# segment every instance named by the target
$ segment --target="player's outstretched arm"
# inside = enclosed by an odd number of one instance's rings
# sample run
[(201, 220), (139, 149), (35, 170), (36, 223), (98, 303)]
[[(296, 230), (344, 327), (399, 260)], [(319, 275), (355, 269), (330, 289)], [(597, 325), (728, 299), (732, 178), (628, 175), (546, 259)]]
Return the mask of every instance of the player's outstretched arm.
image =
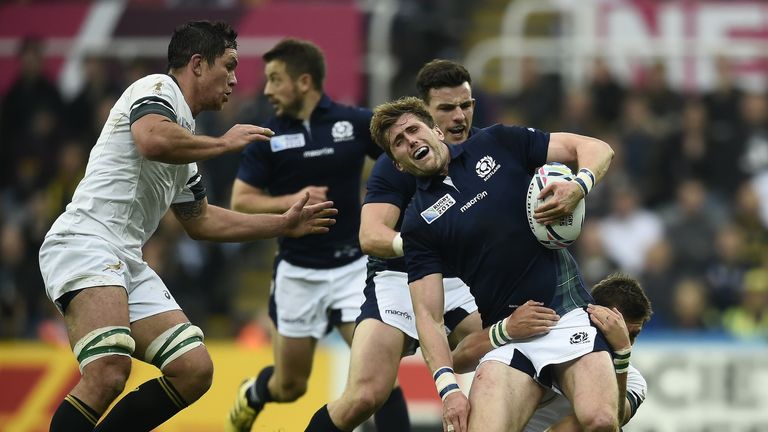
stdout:
[(236, 179), (233, 186), (231, 202), (231, 208), (236, 211), (247, 213), (281, 213), (286, 211), (298, 200), (303, 198), (305, 194), (309, 194), (309, 205), (315, 204), (327, 201), (328, 186), (308, 186), (293, 194), (279, 195), (275, 196), (271, 195), (264, 189), (253, 186), (242, 180)]
[[(495, 338), (495, 342), (499, 346), (517, 339), (523, 339), (548, 333), (550, 328), (557, 324), (559, 317), (554, 310), (546, 307), (540, 302), (530, 300), (517, 308), (505, 319), (493, 326), (471, 334), (462, 340), (452, 353), (455, 370), (459, 373), (465, 373), (473, 371), (477, 366), (480, 359), (488, 352), (495, 348), (490, 338)], [(497, 329), (493, 327), (500, 325), (504, 327), (504, 333), (493, 334)]]
[(395, 205), (387, 203), (368, 203), (362, 206), (361, 217), (361, 223), (359, 233), (359, 239), (363, 253), (382, 258), (389, 258), (403, 256), (403, 242), (398, 232), (393, 229), (396, 224), (401, 212), (400, 208)]
[(208, 199), (172, 205), (172, 210), (188, 234), (194, 239), (224, 242), (239, 242), (256, 240), (281, 236), (296, 237), (311, 234), (325, 234), (335, 222), (337, 211), (333, 206), (333, 202), (328, 201), (311, 205), (306, 205), (309, 197), (306, 195), (283, 214), (245, 214), (206, 204)]
[(453, 371), (449, 345), (445, 334), (443, 321), (444, 295), (442, 279), (442, 274), (436, 273), (426, 276), (409, 284), (421, 350), (424, 358), (435, 380), (436, 387), (443, 403), (443, 431), (466, 432), (467, 428), (470, 409), (469, 402), (459, 388)]
[(157, 114), (147, 114), (134, 122), (131, 126), (131, 132), (137, 148), (140, 154), (150, 160), (173, 164), (180, 164), (200, 161), (231, 152), (241, 151), (247, 144), (256, 141), (267, 141), (274, 133), (269, 129), (247, 124), (237, 124), (222, 136), (217, 138), (203, 135), (196, 135), (164, 116)]

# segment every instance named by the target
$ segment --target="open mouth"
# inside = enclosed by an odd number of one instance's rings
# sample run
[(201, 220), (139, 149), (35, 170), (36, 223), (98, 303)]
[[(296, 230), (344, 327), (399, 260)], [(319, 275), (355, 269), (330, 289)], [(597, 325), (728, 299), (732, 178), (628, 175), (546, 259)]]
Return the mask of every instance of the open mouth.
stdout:
[(423, 146), (423, 147), (418, 148), (413, 154), (414, 159), (419, 160), (423, 159), (428, 153), (429, 152), (429, 148), (427, 146)]
[(457, 126), (455, 126), (447, 129), (448, 132), (452, 134), (464, 134), (462, 133), (466, 130), (465, 126), (461, 125)]

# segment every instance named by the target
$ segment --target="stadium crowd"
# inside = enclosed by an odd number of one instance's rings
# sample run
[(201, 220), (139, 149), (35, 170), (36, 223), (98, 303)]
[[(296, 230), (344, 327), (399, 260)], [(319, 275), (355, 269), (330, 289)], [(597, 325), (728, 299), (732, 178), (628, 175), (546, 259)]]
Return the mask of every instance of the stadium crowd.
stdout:
[[(595, 60), (587, 87), (567, 89), (557, 75), (540, 73), (533, 59), (521, 62), (521, 89), (513, 94), (491, 94), (476, 86), (478, 105), (474, 126), (484, 127), (498, 121), (605, 138), (617, 153), (610, 172), (587, 200), (587, 219), (580, 238), (572, 247), (588, 286), (617, 269), (639, 278), (654, 305), (654, 314), (646, 329), (717, 332), (740, 338), (768, 337), (768, 97), (738, 88), (727, 59), (718, 61), (718, 85), (710, 92), (680, 93), (669, 86), (663, 64), (650, 65), (642, 78), (630, 85), (618, 81), (601, 59)], [(143, 58), (127, 64), (93, 55), (84, 61), (85, 85), (73, 99), (64, 99), (53, 79), (42, 72), (42, 41), (27, 39), (20, 50), (22, 69), (17, 79), (0, 97), (0, 339), (37, 338), (66, 344), (58, 313), (46, 297), (38, 266), (38, 249), (51, 223), (62, 212), (84, 172), (88, 154), (111, 107), (126, 84), (147, 73), (164, 70), (163, 63)], [(257, 341), (265, 334), (258, 323), (265, 314), (274, 242), (227, 245), (191, 241), (172, 217), (166, 219), (144, 250), (145, 260), (158, 272), (189, 316), (210, 336), (252, 335), (247, 339)], [(236, 122), (262, 124), (271, 109), (260, 95), (235, 94), (222, 112), (197, 117), (198, 133), (220, 135)], [(239, 158), (233, 154), (201, 163), (210, 203), (228, 206)]]

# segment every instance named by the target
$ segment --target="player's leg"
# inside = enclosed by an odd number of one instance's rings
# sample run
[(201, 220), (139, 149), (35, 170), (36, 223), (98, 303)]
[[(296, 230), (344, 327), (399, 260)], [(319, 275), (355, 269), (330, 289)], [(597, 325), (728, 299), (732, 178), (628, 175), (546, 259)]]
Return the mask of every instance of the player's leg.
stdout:
[(213, 364), (203, 342), (202, 330), (191, 323), (157, 274), (143, 262), (126, 258), (127, 265), (131, 280), (129, 307), (132, 333), (136, 342), (134, 357), (154, 365), (163, 373), (161, 377), (144, 382), (137, 388), (124, 396), (98, 425), (95, 431), (150, 431), (202, 396), (210, 386), (213, 374)]
[(328, 281), (331, 276), (331, 270), (322, 270), (302, 268), (283, 261), (277, 261), (270, 300), (270, 316), (275, 326), (273, 337), (274, 364), (265, 367), (254, 377), (245, 380), (239, 388), (235, 403), (229, 415), (225, 430), (229, 432), (244, 432), (250, 430), (257, 417), (267, 403), (274, 402), (291, 402), (302, 396), (306, 392), (317, 340), (324, 336), (328, 328), (328, 319), (326, 309), (328, 290)]
[(469, 417), (469, 432), (521, 432), (528, 420), (532, 415), (539, 401), (544, 393), (544, 389), (540, 386), (526, 373), (512, 367), (505, 363), (495, 361), (482, 361), (477, 370), (473, 381), (469, 397), (471, 409)]
[(316, 413), (306, 430), (314, 432), (337, 431), (351, 431), (361, 424), (382, 406), (389, 398), (396, 378), (400, 360), (404, 348), (405, 336), (401, 331), (375, 319), (366, 319), (357, 326), (352, 345), (348, 381), (341, 397), (322, 408)]
[(618, 390), (610, 354), (604, 350), (587, 354), (577, 359), (554, 367), (555, 375), (563, 392), (573, 404), (575, 414), (584, 431), (615, 431), (619, 429), (617, 416), (618, 412)]
[(53, 432), (65, 431), (69, 432), (92, 431), (100, 416), (123, 390), (131, 369), (131, 355), (135, 345), (130, 333), (127, 294), (123, 286), (104, 286), (81, 289), (67, 293), (58, 299), (58, 304), (64, 309), (64, 317), (70, 341), (81, 369), (81, 378), (57, 409), (52, 418), (50, 429)]
[(146, 381), (120, 399), (112, 409), (98, 425), (95, 431), (149, 431), (163, 423), (201, 397), (210, 387), (213, 374), (213, 364), (203, 342), (203, 332), (191, 323), (180, 309), (161, 313), (135, 321), (131, 327), (137, 343), (137, 348), (134, 356), (154, 365), (164, 374), (160, 377)]

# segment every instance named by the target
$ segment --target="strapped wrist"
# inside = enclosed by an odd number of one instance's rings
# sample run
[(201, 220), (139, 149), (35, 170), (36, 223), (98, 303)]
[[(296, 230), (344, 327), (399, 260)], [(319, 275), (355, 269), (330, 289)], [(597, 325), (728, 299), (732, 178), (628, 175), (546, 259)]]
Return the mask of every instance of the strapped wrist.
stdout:
[(587, 168), (581, 168), (578, 172), (574, 180), (581, 187), (585, 197), (586, 197), (595, 185), (595, 177), (591, 170)]
[(460, 391), (459, 385), (458, 385), (455, 374), (452, 368), (446, 366), (438, 368), (434, 373), (433, 376), (439, 397), (444, 401), (449, 394)]
[(627, 373), (629, 367), (631, 352), (631, 347), (630, 347), (619, 350), (613, 352), (613, 360), (615, 373), (619, 374), (623, 373)]
[(506, 326), (508, 318), (506, 318), (492, 325), (489, 330), (489, 337), (491, 344), (494, 348), (498, 348), (512, 341), (512, 338), (507, 331)]

